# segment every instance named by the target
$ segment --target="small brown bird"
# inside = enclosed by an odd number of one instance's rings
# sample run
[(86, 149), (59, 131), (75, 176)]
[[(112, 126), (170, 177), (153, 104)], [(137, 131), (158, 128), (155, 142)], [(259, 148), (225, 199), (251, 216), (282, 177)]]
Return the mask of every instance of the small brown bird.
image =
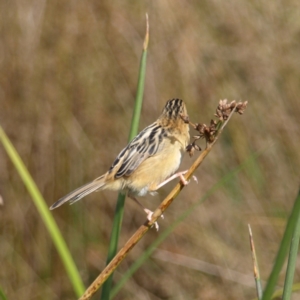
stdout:
[[(188, 184), (183, 176), (184, 172), (175, 173), (181, 163), (182, 153), (185, 149), (190, 139), (189, 132), (189, 125), (184, 121), (182, 117), (187, 117), (187, 111), (184, 102), (180, 99), (172, 99), (167, 102), (160, 117), (152, 124), (147, 127), (138, 134), (119, 154), (108, 171), (103, 175), (97, 178), (93, 181), (78, 188), (60, 199), (50, 207), (51, 210), (56, 208), (69, 201), (71, 204), (93, 192), (107, 189), (125, 192), (131, 198), (141, 205), (135, 198), (137, 196), (145, 196), (147, 192), (152, 193), (171, 180), (179, 176), (183, 184)], [(152, 213), (149, 209), (144, 208), (149, 220), (151, 220)]]

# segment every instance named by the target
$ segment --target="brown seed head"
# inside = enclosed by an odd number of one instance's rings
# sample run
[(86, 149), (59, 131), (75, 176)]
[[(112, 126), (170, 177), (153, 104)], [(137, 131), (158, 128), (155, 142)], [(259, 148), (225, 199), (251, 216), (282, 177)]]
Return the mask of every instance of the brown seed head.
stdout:
[(236, 106), (236, 112), (237, 112), (242, 115), (244, 112), (248, 103), (248, 101), (244, 101), (246, 102), (239, 102)]
[(240, 114), (244, 114), (243, 113), (246, 108), (248, 101), (236, 103), (236, 101), (234, 100), (229, 103), (227, 103), (227, 99), (226, 99), (218, 101), (220, 102), (216, 110), (215, 116), (221, 121), (223, 121), (227, 120), (229, 116), (233, 109)]

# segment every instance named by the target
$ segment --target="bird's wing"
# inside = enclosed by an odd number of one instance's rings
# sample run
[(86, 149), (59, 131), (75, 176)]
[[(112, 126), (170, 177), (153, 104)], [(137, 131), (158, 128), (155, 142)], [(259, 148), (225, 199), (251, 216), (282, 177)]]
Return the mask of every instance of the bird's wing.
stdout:
[(163, 138), (166, 134), (165, 130), (161, 126), (155, 122), (147, 127), (136, 136), (120, 153), (115, 160), (108, 172), (109, 174), (114, 173), (114, 178), (119, 178), (123, 176), (127, 176), (131, 175), (144, 160), (160, 151), (162, 147), (161, 148)]

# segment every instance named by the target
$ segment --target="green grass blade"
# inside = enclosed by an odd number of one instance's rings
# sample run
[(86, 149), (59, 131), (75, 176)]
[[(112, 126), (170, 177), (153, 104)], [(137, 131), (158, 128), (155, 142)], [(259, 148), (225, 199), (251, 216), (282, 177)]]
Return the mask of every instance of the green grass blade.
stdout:
[(153, 252), (170, 234), (176, 227), (178, 225), (186, 218), (200, 205), (206, 200), (215, 192), (235, 177), (237, 173), (246, 168), (259, 156), (261, 152), (258, 152), (252, 156), (242, 164), (224, 177), (209, 190), (202, 198), (189, 208), (185, 211), (165, 230), (160, 234), (157, 238), (144, 252), (133, 264), (128, 271), (124, 273), (121, 279), (111, 292), (111, 299), (117, 295), (117, 294), (127, 281), (136, 271), (150, 256)]
[(0, 127), (0, 139), (8, 155), (13, 163), (26, 187), (46, 227), (61, 258), (67, 272), (69, 278), (73, 286), (74, 291), (78, 297), (83, 293), (85, 289), (74, 262), (65, 242), (55, 221), (49, 210), (44, 199), (35, 183), (24, 164), (16, 150), (6, 135), (1, 126)]
[[(143, 99), (144, 87), (146, 71), (147, 50), (148, 48), (149, 34), (148, 17), (146, 14), (147, 22), (147, 27), (143, 50), (140, 64), (138, 82), (137, 87), (137, 91), (134, 110), (131, 125), (128, 141), (130, 141), (137, 135), (138, 131), (140, 117)], [(126, 195), (119, 194), (116, 207), (109, 247), (107, 261), (107, 265), (116, 254), (118, 246), (119, 235), (122, 222), (125, 201)], [(101, 300), (109, 300), (112, 283), (113, 273), (106, 281), (103, 285), (101, 297)]]
[[(298, 251), (300, 234), (300, 215), (298, 210), (297, 220), (293, 236), (291, 243), (290, 253), (288, 263), (285, 281), (284, 288), (283, 296), (283, 300), (287, 300), (291, 299), (294, 275), (295, 270)], [(300, 192), (299, 190), (298, 196), (296, 200), (296, 202), (300, 202)]]
[[(279, 290), (275, 290), (277, 291), (273, 293), (272, 298), (272, 299), (276, 299), (282, 297), (283, 293), (283, 289), (277, 289)], [(300, 283), (295, 283), (297, 284), (293, 284), (292, 288), (292, 292), (295, 292), (300, 291)], [(255, 300), (257, 299), (252, 299)]]
[(281, 242), (279, 250), (271, 273), (266, 286), (263, 296), (262, 300), (267, 300), (271, 299), (274, 290), (278, 279), (279, 274), (283, 266), (285, 259), (287, 255), (294, 229), (297, 222), (300, 211), (300, 206), (299, 195), (295, 202), (285, 230), (283, 238)]
[(137, 92), (135, 101), (135, 105), (132, 119), (130, 131), (128, 140), (130, 141), (135, 137), (138, 132), (139, 123), (142, 105), (143, 99), (145, 81), (146, 71), (147, 54), (149, 38), (149, 32), (148, 17), (146, 14), (147, 22), (147, 27), (142, 54), (142, 55), (140, 63), (139, 74), (137, 88)]
[[(115, 212), (114, 217), (112, 230), (110, 240), (108, 254), (106, 264), (110, 264), (109, 263), (113, 258), (116, 254), (118, 246), (118, 243), (121, 227), (123, 217), (124, 207), (126, 195), (120, 193), (118, 196)], [(113, 278), (113, 273), (106, 281), (103, 285), (101, 297), (101, 299), (109, 299)]]
[(1, 288), (0, 289), (0, 300), (7, 300), (7, 298)]

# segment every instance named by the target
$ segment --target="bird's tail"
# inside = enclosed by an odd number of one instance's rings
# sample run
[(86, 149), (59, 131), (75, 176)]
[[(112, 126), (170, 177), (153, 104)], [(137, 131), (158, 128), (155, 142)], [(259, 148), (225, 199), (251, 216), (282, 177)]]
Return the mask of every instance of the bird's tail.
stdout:
[(76, 189), (60, 199), (56, 202), (50, 207), (50, 211), (58, 207), (67, 202), (71, 202), (69, 203), (72, 204), (77, 201), (91, 193), (104, 188), (106, 184), (105, 183), (104, 176), (101, 176), (95, 180)]

